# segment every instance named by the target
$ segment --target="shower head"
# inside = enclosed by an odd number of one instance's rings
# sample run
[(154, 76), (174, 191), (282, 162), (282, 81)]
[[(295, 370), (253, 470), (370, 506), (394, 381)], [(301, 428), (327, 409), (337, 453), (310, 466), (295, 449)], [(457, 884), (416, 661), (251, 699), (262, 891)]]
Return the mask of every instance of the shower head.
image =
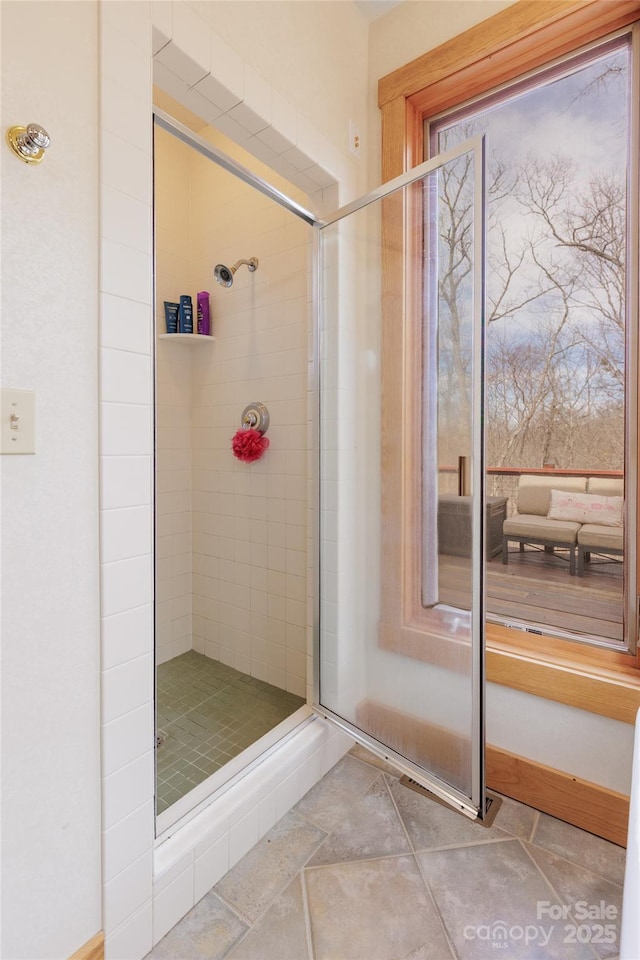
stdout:
[(259, 263), (258, 258), (254, 257), (248, 260), (242, 259), (236, 262), (233, 266), (229, 267), (223, 264), (217, 264), (214, 270), (214, 277), (217, 283), (225, 287), (230, 287), (233, 283), (235, 273), (240, 265), (247, 265), (250, 272), (254, 272), (257, 268)]

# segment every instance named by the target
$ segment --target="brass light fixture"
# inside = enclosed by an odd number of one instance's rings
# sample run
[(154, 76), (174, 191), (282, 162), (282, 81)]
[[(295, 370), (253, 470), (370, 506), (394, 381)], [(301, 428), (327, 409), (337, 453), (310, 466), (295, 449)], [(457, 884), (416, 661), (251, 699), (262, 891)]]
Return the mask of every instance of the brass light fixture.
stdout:
[(35, 123), (29, 123), (26, 127), (20, 126), (12, 126), (7, 133), (7, 140), (11, 148), (18, 158), (29, 164), (37, 164), (41, 162), (51, 141), (48, 133), (43, 127)]

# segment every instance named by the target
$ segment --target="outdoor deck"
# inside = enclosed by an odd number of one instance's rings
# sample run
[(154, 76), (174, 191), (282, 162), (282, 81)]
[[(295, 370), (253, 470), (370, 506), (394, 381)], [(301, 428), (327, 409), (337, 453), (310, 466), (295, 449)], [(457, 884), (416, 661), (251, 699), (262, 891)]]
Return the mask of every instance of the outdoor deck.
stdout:
[[(500, 554), (487, 563), (487, 614), (515, 621), (523, 621), (532, 626), (545, 625), (559, 630), (620, 641), (623, 637), (623, 565), (594, 556), (591, 563), (586, 565), (584, 577), (570, 576), (566, 554), (549, 555), (528, 547), (522, 553), (516, 548), (510, 551), (508, 564), (504, 565)], [(469, 576), (469, 559), (440, 555), (440, 601), (457, 606), (469, 606), (464, 602)]]

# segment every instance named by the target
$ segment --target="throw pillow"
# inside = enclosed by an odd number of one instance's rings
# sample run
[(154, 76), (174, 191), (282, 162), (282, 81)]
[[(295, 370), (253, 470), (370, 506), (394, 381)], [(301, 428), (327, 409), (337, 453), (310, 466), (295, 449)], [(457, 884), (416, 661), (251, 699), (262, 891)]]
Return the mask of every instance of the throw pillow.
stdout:
[(551, 494), (550, 506), (547, 516), (551, 519), (604, 525), (609, 526), (622, 526), (623, 497), (609, 497), (592, 494), (573, 493), (552, 489)]

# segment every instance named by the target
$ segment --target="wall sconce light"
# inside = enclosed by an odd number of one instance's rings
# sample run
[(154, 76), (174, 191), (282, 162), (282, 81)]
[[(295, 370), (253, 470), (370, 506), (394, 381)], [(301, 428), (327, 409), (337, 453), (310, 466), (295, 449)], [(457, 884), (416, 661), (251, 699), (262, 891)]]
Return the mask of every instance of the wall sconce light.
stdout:
[(26, 163), (33, 164), (40, 163), (44, 157), (45, 151), (49, 146), (51, 141), (47, 131), (37, 123), (29, 123), (26, 127), (18, 126), (11, 127), (7, 133), (7, 141), (15, 154)]

